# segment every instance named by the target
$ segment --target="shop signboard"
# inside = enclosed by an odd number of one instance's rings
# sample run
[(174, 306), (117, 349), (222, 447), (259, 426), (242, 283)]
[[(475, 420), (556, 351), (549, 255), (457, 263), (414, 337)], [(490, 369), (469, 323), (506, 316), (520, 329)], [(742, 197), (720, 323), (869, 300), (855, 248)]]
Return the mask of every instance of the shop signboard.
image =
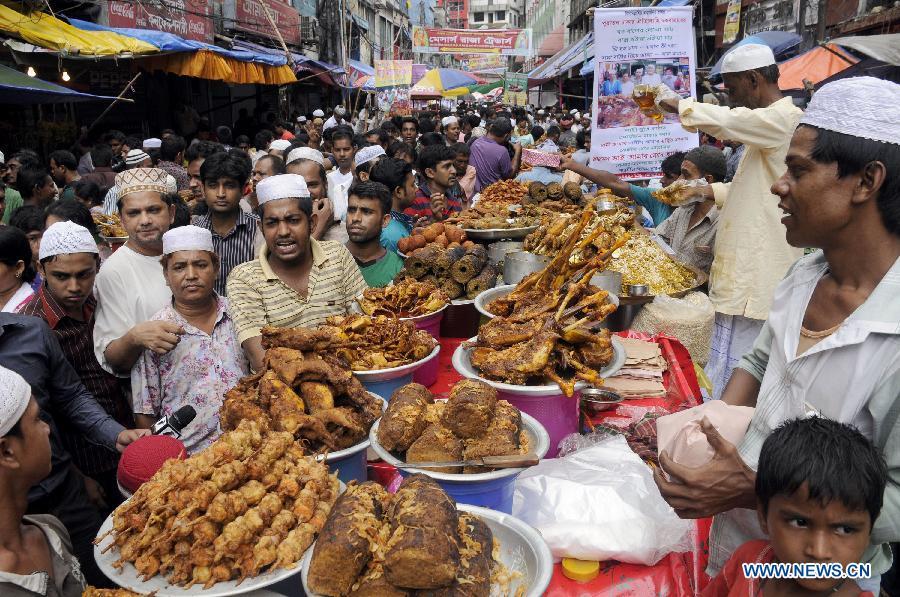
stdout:
[(186, 39), (208, 43), (212, 43), (214, 38), (214, 25), (209, 13), (210, 4), (204, 0), (162, 0), (152, 3), (147, 3), (113, 0), (107, 0), (107, 26), (118, 28), (132, 28), (154, 30), (173, 34)]
[(532, 29), (497, 29), (491, 30), (447, 29), (415, 26), (412, 31), (413, 52), (424, 53), (492, 53), (507, 56), (530, 56), (532, 52)]
[(406, 116), (411, 114), (410, 93), (410, 87), (412, 82), (413, 62), (409, 60), (374, 60), (375, 71), (376, 105), (379, 110), (391, 116)]
[(226, 0), (223, 4), (225, 23), (225, 27), (236, 31), (240, 31), (276, 40), (278, 37), (266, 13), (266, 11), (286, 44), (299, 45), (301, 40), (300, 29), (300, 15), (294, 7), (278, 0)]

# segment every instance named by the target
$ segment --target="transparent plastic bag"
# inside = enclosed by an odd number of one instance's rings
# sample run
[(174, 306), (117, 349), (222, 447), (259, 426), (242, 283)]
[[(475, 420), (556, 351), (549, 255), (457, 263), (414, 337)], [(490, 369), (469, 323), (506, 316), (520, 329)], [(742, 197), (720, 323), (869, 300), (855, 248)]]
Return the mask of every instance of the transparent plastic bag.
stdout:
[(619, 434), (562, 458), (543, 460), (540, 464), (525, 471), (517, 478), (512, 514), (538, 529), (556, 558), (569, 557), (594, 561), (612, 560), (649, 566), (655, 564), (668, 553), (690, 551), (691, 521), (680, 519), (662, 498), (653, 479), (651, 470), (629, 447), (624, 437)]
[(652, 302), (644, 306), (632, 322), (631, 329), (651, 334), (664, 334), (675, 337), (686, 347), (693, 361), (702, 367), (708, 362), (715, 317), (715, 310), (708, 296), (700, 292), (692, 292), (681, 298), (674, 298), (667, 295), (657, 295)]

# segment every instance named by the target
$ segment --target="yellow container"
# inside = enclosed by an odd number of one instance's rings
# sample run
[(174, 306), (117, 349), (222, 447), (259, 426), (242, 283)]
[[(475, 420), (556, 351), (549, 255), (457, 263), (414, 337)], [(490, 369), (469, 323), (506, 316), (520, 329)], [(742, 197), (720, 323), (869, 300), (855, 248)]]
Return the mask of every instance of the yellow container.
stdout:
[(588, 582), (599, 576), (599, 562), (595, 561), (588, 561), (569, 558), (563, 558), (561, 565), (564, 576), (577, 582)]

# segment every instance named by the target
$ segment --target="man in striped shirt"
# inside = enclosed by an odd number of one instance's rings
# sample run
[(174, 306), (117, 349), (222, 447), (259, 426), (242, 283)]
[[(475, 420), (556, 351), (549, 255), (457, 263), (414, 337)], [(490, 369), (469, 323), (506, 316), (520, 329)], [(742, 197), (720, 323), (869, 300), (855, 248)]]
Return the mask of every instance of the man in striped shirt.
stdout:
[(453, 214), (461, 211), (464, 198), (463, 194), (457, 183), (455, 164), (456, 151), (445, 145), (436, 145), (423, 148), (417, 164), (420, 174), (420, 185), (411, 206), (406, 208), (403, 213), (414, 218), (426, 218), (430, 221), (443, 221)]
[(236, 265), (250, 261), (258, 255), (258, 248), (263, 243), (258, 226), (259, 218), (254, 214), (244, 212), (240, 206), (244, 186), (250, 177), (251, 165), (249, 158), (235, 151), (217, 153), (207, 157), (199, 169), (208, 213), (194, 218), (194, 225), (211, 231), (214, 250), (221, 262), (214, 286), (218, 295), (225, 295), (228, 275)]
[(254, 370), (262, 370), (265, 353), (262, 346), (261, 329), (267, 325), (280, 327), (317, 326), (330, 316), (347, 314), (367, 286), (352, 256), (346, 248), (335, 242), (314, 240), (309, 232), (316, 226), (317, 217), (312, 211), (310, 193), (303, 178), (295, 173), (268, 177), (257, 184), (258, 212), (265, 244), (257, 259), (235, 267), (227, 280), (227, 292), (239, 341)]

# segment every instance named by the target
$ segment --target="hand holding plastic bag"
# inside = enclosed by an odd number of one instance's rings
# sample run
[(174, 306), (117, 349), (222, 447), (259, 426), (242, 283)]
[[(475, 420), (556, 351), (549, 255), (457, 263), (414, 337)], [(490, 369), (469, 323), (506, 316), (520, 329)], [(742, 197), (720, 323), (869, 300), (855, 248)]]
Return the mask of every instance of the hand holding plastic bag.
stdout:
[(652, 566), (670, 552), (690, 551), (689, 533), (692, 527), (689, 521), (680, 519), (662, 498), (652, 476), (651, 470), (628, 446), (623, 436), (616, 436), (595, 446), (581, 450), (564, 458), (546, 460), (522, 473), (516, 480), (513, 515), (539, 529), (556, 558), (569, 557), (594, 561), (611, 560)]

